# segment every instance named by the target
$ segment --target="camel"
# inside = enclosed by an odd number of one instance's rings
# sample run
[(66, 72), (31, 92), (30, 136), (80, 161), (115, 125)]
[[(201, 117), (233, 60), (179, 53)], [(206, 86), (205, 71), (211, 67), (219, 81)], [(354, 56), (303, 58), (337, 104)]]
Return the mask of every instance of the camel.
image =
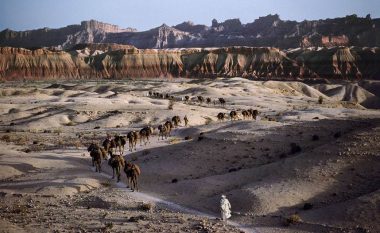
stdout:
[(117, 176), (117, 182), (121, 181), (120, 180), (121, 172), (121, 170), (124, 166), (125, 162), (124, 158), (120, 155), (113, 155), (111, 151), (110, 154), (111, 158), (109, 159), (108, 164), (112, 167), (113, 173), (112, 179), (116, 178), (115, 177), (115, 172)]
[(170, 95), (169, 94), (165, 94), (165, 98), (168, 99), (170, 98)]
[(242, 113), (243, 119), (249, 118), (251, 115), (251, 113), (249, 111), (245, 110), (243, 110)]
[(172, 118), (172, 122), (173, 122), (175, 127), (178, 127), (181, 122), (181, 118), (179, 116), (175, 116), (173, 117)]
[(131, 151), (132, 153), (134, 147), (136, 151), (137, 150), (136, 147), (138, 136), (137, 132), (133, 131), (132, 131), (128, 133), (127, 136), (129, 144), (129, 151)]
[(153, 96), (153, 92), (151, 91), (149, 91), (148, 94), (149, 96)]
[(209, 98), (206, 98), (206, 102), (208, 105), (211, 104), (212, 100), (211, 102), (211, 98), (207, 97)]
[(140, 145), (142, 145), (142, 141), (144, 141), (144, 145), (148, 144), (146, 143), (150, 143), (149, 141), (149, 137), (153, 134), (154, 130), (154, 128), (150, 126), (147, 126), (140, 130), (139, 135), (140, 133)]
[(158, 128), (159, 132), (158, 139), (159, 140), (161, 135), (162, 139), (163, 141), (164, 139), (164, 135), (166, 140), (168, 136), (168, 129), (165, 124), (161, 124), (163, 125), (159, 125)]
[(259, 114), (258, 110), (254, 109), (256, 110), (251, 109), (247, 110), (250, 114), (253, 120), (254, 118), (256, 121), (258, 114), (259, 116)]
[(94, 143), (93, 143), (87, 148), (88, 152), (90, 152), (90, 156), (92, 157), (92, 166), (95, 166), (96, 170), (96, 172), (101, 172), (101, 160), (107, 155), (104, 155), (102, 150), (101, 150), (100, 146)]
[(185, 126), (189, 126), (188, 125), (189, 120), (188, 119), (186, 114), (184, 118)]
[(217, 117), (219, 121), (223, 121), (224, 120), (226, 116), (225, 113), (220, 113), (222, 112), (218, 113)]
[(107, 138), (104, 140), (102, 145), (107, 152), (107, 154), (110, 150), (112, 153), (112, 149), (115, 149), (115, 154), (116, 152), (116, 144), (115, 140), (111, 138), (108, 135)]
[(198, 101), (201, 105), (204, 101), (204, 97), (202, 96), (197, 96)]
[(223, 106), (224, 106), (226, 102), (224, 98), (220, 98), (218, 99), (222, 107)]
[(185, 96), (185, 102), (187, 102), (191, 99), (190, 98), (189, 96)]
[(165, 125), (168, 131), (168, 136), (171, 136), (171, 131), (174, 127), (171, 121), (167, 121), (166, 120)]
[(230, 115), (231, 121), (239, 119), (238, 118), (237, 112), (233, 110), (233, 111), (230, 112)]
[(124, 149), (126, 142), (125, 137), (117, 135), (115, 135), (114, 140), (114, 141), (116, 145), (115, 153), (118, 148), (121, 156), (122, 155), (124, 151)]
[(130, 187), (133, 193), (135, 190), (138, 191), (138, 177), (141, 173), (141, 171), (138, 165), (129, 162), (125, 162), (124, 171), (126, 173), (128, 185), (127, 187)]

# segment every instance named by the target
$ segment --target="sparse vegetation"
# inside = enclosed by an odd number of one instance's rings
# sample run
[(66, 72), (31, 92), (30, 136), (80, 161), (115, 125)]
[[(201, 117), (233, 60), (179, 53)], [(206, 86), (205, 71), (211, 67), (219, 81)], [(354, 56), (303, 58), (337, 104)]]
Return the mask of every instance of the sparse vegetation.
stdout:
[(311, 203), (305, 203), (303, 207), (303, 210), (309, 210), (313, 208), (313, 204)]
[(58, 128), (56, 129), (52, 132), (58, 135), (60, 135), (62, 133), (62, 129), (60, 128)]
[(292, 214), (294, 215), (291, 215), (285, 219), (284, 225), (287, 226), (289, 226), (293, 224), (297, 224), (302, 222), (302, 221), (301, 217), (297, 214)]
[(205, 125), (208, 125), (212, 123), (214, 121), (209, 117), (204, 117), (205, 119)]
[(295, 154), (301, 152), (302, 149), (301, 148), (298, 144), (294, 143), (292, 143), (290, 144), (291, 150), (289, 154)]
[(1, 138), (1, 140), (9, 143), (11, 140), (11, 139), (10, 135), (3, 135)]
[(324, 100), (323, 96), (319, 96), (318, 101), (319, 104), (323, 104)]
[(182, 140), (180, 138), (174, 137), (169, 139), (169, 144), (175, 144), (180, 142)]
[(108, 229), (112, 229), (114, 225), (113, 224), (112, 222), (105, 222), (105, 228)]
[(15, 108), (11, 108), (8, 112), (10, 114), (19, 113), (20, 111), (20, 110)]
[(143, 211), (152, 212), (153, 212), (153, 211), (155, 207), (156, 206), (152, 203), (142, 203), (139, 205), (139, 209)]
[(337, 132), (334, 134), (334, 138), (338, 138), (342, 136), (342, 134), (339, 130), (339, 132)]
[(173, 110), (174, 105), (175, 101), (172, 99), (170, 99), (168, 103), (168, 110)]
[(67, 123), (66, 126), (73, 126), (77, 125), (73, 122), (71, 121)]

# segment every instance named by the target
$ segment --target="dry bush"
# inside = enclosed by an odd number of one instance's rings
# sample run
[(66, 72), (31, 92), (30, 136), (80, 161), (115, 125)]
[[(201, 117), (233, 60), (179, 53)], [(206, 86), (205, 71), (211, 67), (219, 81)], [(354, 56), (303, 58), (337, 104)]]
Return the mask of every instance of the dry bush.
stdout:
[(142, 154), (142, 155), (146, 155), (150, 154), (150, 150), (147, 149), (143, 151)]
[(75, 140), (74, 145), (76, 148), (77, 149), (78, 149), (83, 146), (82, 142), (79, 140)]
[(169, 139), (169, 144), (175, 144), (180, 142), (181, 140), (181, 139), (174, 137)]
[(174, 100), (170, 99), (172, 100), (169, 100), (168, 106), (168, 110), (173, 110), (174, 104), (175, 103)]
[(323, 104), (324, 99), (323, 96), (319, 96), (318, 101), (319, 104)]
[(62, 133), (62, 129), (60, 128), (58, 128), (54, 130), (53, 133), (57, 133), (55, 134), (60, 135)]
[(112, 222), (105, 222), (105, 228), (108, 229), (112, 229), (114, 225), (113, 224)]
[(11, 108), (8, 112), (8, 114), (19, 113), (20, 111), (20, 110), (15, 108)]
[(294, 224), (301, 223), (302, 221), (301, 217), (297, 214), (294, 214), (290, 216), (285, 219), (284, 225), (287, 226)]
[(105, 181), (107, 182), (101, 182), (101, 185), (105, 187), (110, 187), (111, 185), (110, 181)]
[(143, 210), (141, 211), (153, 212), (153, 211), (155, 207), (156, 206), (152, 203), (141, 203), (140, 205), (139, 203), (138, 209)]
[(205, 119), (205, 125), (207, 125), (211, 124), (213, 120), (209, 117), (204, 117)]
[(1, 140), (7, 142), (8, 144), (11, 140), (11, 139), (10, 135), (3, 135), (1, 138)]
[(66, 126), (73, 126), (77, 125), (73, 122), (71, 121), (67, 123)]

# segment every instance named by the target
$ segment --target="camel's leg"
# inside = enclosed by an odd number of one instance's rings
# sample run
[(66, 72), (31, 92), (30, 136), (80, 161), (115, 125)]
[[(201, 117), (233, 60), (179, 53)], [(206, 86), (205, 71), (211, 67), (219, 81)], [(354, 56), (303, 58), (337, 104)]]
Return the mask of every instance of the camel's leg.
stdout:
[(116, 168), (112, 167), (113, 174), (112, 179), (116, 178), (115, 177), (115, 169)]
[(138, 178), (136, 175), (135, 180), (135, 185), (136, 191), (139, 191), (138, 186)]
[(120, 170), (120, 166), (117, 166), (116, 169), (117, 178), (117, 182), (121, 181), (120, 180), (120, 175), (121, 177)]

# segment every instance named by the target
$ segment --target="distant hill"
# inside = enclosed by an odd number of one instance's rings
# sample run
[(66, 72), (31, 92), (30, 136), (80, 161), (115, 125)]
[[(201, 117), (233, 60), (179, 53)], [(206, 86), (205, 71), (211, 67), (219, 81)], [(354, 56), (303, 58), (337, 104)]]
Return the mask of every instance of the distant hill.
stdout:
[(191, 22), (186, 22), (173, 26), (169, 26), (165, 24), (147, 31), (140, 32), (131, 28), (123, 29), (117, 26), (92, 20), (83, 22), (79, 25), (71, 25), (57, 29), (46, 28), (19, 32), (7, 29), (0, 32), (0, 46), (7, 46), (29, 48), (54, 47), (61, 49), (68, 49), (77, 44), (98, 43), (112, 43), (132, 45), (140, 49), (151, 48), (175, 48), (208, 47), (244, 46), (257, 47), (277, 47), (282, 49), (295, 48), (347, 46), (371, 47), (380, 46), (380, 19), (373, 19), (369, 16), (362, 18), (355, 15), (332, 19), (305, 21), (300, 22), (283, 20), (276, 14), (258, 18), (253, 23), (242, 24), (239, 19), (230, 19), (220, 23), (214, 19), (211, 26), (201, 25), (195, 25)]

